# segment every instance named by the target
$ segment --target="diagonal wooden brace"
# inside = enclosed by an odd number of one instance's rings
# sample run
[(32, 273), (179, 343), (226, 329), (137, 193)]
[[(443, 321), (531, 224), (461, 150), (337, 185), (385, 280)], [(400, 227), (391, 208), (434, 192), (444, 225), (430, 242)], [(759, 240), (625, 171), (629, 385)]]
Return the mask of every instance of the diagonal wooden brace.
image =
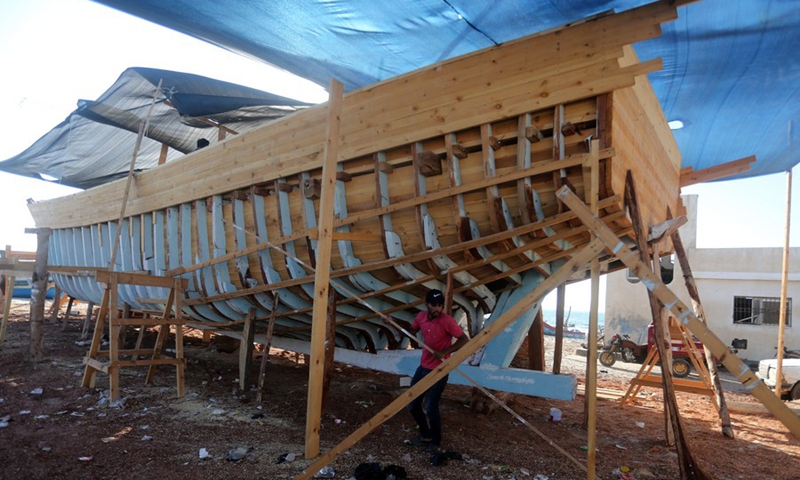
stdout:
[(480, 332), (464, 346), (452, 354), (451, 357), (417, 383), (406, 391), (341, 442), (308, 466), (294, 480), (306, 480), (311, 478), (322, 468), (334, 460), (337, 456), (346, 451), (369, 433), (394, 416), (413, 400), (454, 369), (476, 351), (489, 342), (535, 303), (539, 301), (549, 292), (566, 281), (575, 273), (583, 269), (586, 263), (601, 253), (605, 248), (600, 240), (594, 240), (545, 280), (536, 288), (489, 326)]
[(691, 308), (679, 300), (675, 294), (640, 260), (638, 255), (628, 247), (600, 220), (592, 214), (587, 206), (572, 192), (564, 186), (555, 195), (572, 210), (581, 220), (628, 268), (632, 269), (634, 273), (651, 292), (674, 314), (678, 321), (684, 324), (723, 364), (749, 391), (761, 401), (771, 414), (783, 423), (796, 439), (800, 439), (800, 417), (796, 416), (736, 355), (730, 353), (726, 345), (703, 323), (695, 316)]

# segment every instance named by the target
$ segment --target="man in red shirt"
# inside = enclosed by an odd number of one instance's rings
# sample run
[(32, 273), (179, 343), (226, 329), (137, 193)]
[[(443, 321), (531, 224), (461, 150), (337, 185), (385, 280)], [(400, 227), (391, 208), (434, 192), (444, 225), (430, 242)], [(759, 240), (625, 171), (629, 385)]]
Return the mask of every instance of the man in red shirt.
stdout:
[[(443, 313), (444, 297), (440, 290), (430, 290), (426, 297), (427, 310), (419, 313), (415, 318), (411, 326), (412, 333), (421, 332), (424, 344), (434, 351), (423, 348), (421, 361), (411, 382), (412, 386), (441, 364), (452, 353), (466, 344), (468, 340), (462, 329), (450, 315)], [(439, 402), (450, 375), (447, 375), (410, 403), (409, 409), (419, 428), (419, 435), (406, 443), (416, 446), (426, 446), (428, 451), (437, 452), (441, 444), (441, 420), (439, 412)]]

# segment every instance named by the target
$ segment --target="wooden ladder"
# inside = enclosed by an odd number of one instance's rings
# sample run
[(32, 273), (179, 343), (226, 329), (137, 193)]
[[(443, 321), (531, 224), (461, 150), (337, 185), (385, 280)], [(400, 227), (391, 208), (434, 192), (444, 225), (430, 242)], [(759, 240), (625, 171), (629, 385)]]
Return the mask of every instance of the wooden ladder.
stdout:
[[(685, 392), (710, 396), (716, 406), (716, 401), (709, 372), (703, 360), (705, 356), (697, 347), (691, 334), (686, 326), (677, 322), (674, 317), (669, 316), (669, 327), (672, 349), (677, 343), (677, 338), (681, 341), (685, 350), (689, 353), (688, 358), (697, 372), (700, 380), (680, 378), (673, 378), (675, 390)], [(624, 405), (637, 395), (642, 386), (662, 388), (662, 377), (650, 374), (652, 370), (659, 361), (658, 349), (654, 346), (649, 352), (638, 373), (630, 382), (630, 386), (620, 401), (620, 406)]]
[[(188, 285), (187, 279), (171, 278), (124, 272), (110, 272), (102, 270), (96, 272), (96, 281), (105, 286), (105, 292), (101, 303), (89, 352), (84, 359), (85, 369), (82, 385), (87, 388), (95, 387), (97, 371), (109, 374), (110, 401), (115, 402), (119, 397), (119, 371), (120, 367), (139, 366), (150, 366), (144, 384), (151, 384), (156, 368), (160, 365), (176, 365), (178, 396), (184, 396), (184, 371), (186, 363), (183, 352), (183, 340), (182, 327), (185, 321), (180, 313), (183, 294)], [(146, 318), (120, 317), (118, 306), (118, 288), (120, 284), (165, 288), (170, 291), (163, 311), (159, 316), (146, 316)], [(121, 344), (121, 333), (123, 328), (129, 326), (139, 326), (143, 328), (154, 326), (158, 328), (158, 332), (154, 347), (150, 349), (140, 349), (124, 350)], [(173, 324), (175, 328), (175, 358), (164, 356), (164, 346)], [(109, 334), (109, 350), (100, 350), (106, 319), (108, 316)], [(120, 360), (123, 355), (131, 356), (130, 360)], [(139, 359), (139, 355), (151, 357)]]

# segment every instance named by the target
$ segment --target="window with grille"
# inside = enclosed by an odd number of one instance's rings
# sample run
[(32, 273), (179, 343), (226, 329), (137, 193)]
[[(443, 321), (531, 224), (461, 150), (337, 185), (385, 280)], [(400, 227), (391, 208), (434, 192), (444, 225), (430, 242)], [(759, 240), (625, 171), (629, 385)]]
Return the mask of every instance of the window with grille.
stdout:
[[(779, 325), (780, 313), (780, 298), (772, 297), (742, 297), (738, 296), (734, 297), (733, 320), (733, 324), (770, 325)], [(791, 298), (787, 298), (786, 305), (786, 326), (791, 326)]]

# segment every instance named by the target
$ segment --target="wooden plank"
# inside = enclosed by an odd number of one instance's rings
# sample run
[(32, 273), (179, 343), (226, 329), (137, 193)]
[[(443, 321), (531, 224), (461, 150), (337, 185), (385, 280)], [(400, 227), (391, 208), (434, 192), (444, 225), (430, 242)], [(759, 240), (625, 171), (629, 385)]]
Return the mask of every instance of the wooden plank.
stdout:
[(792, 170), (788, 168), (787, 173), (787, 184), (786, 195), (784, 244), (783, 247), (780, 298), (779, 317), (779, 326), (777, 344), (776, 383), (775, 394), (779, 399), (782, 395), (782, 387), (784, 379), (783, 374), (784, 340), (787, 316), (787, 297), (789, 266), (790, 238), (791, 214), (792, 192)]
[(767, 407), (769, 411), (785, 425), (795, 438), (800, 439), (800, 419), (791, 413), (788, 409), (760, 379), (735, 355), (730, 354), (726, 345), (698, 319), (686, 305), (679, 300), (643, 262), (606, 226), (600, 221), (592, 216), (586, 207), (567, 189), (562, 188), (557, 194), (603, 242), (627, 266), (632, 269), (646, 287), (655, 294), (662, 303), (675, 315), (679, 322), (684, 323), (694, 335), (718, 357), (729, 372), (733, 373), (742, 384)]
[(711, 181), (720, 179), (750, 170), (752, 164), (756, 162), (756, 157), (753, 155), (737, 160), (696, 171), (692, 170), (685, 173), (681, 170), (680, 181), (680, 187), (682, 188), (687, 186)]
[(443, 363), (419, 382), (404, 392), (386, 407), (357, 429), (341, 442), (304, 469), (300, 475), (296, 476), (294, 480), (308, 480), (318, 473), (320, 469), (332, 461), (339, 455), (350, 448), (364, 437), (404, 408), (408, 403), (421, 394), (467, 359), (471, 355), (494, 338), (517, 319), (548, 292), (565, 281), (577, 271), (582, 269), (586, 262), (604, 250), (596, 239), (568, 261), (530, 293), (470, 340), (466, 345), (455, 352)]
[[(171, 289), (174, 283), (174, 279), (166, 277), (162, 277), (126, 272), (110, 272), (103, 270), (96, 270), (95, 279), (100, 283), (109, 283), (112, 276), (115, 277), (118, 284), (137, 285), (165, 288)], [(181, 279), (182, 288), (188, 288), (188, 279)]]
[[(47, 266), (49, 244), (52, 230), (48, 228), (36, 228), (37, 242), (37, 248), (35, 264), (35, 269), (32, 275), (32, 292), (30, 308), (30, 359), (34, 362), (39, 362), (43, 360), (44, 309), (47, 286), (48, 271)], [(13, 284), (6, 286), (7, 289), (13, 290)]]
[(280, 297), (278, 293), (275, 293), (273, 299), (273, 308), (271, 312), (266, 335), (265, 337), (264, 350), (259, 371), (258, 384), (258, 391), (256, 400), (258, 404), (262, 401), (266, 380), (266, 366), (269, 359), (272, 337), (274, 329), (275, 320), (280, 302)]
[[(689, 393), (705, 395), (713, 398), (714, 392), (701, 381), (674, 378), (673, 382), (675, 390)], [(661, 376), (649, 375), (644, 376), (631, 379), (631, 383), (636, 385), (659, 388), (659, 389), (663, 388), (663, 379)]]
[(343, 85), (332, 78), (329, 88), (330, 96), (327, 107), (328, 113), (325, 152), (322, 173), (322, 191), (320, 201), (316, 255), (316, 268), (314, 284), (314, 309), (312, 317), (311, 346), (310, 344), (311, 360), (309, 367), (308, 395), (306, 425), (305, 458), (313, 458), (319, 454), (319, 438), (321, 417), (325, 348), (327, 305), (330, 274), (330, 266), (332, 235), (334, 219), (334, 207), (335, 179), (342, 105), (343, 99)]
[(7, 327), (10, 315), (10, 310), (13, 297), (13, 286), (15, 282), (15, 276), (11, 275), (7, 275), (6, 278), (4, 297), (2, 323), (0, 326), (0, 342), (5, 341), (7, 334)]
[[(705, 314), (694, 277), (679, 233), (675, 230), (671, 235), (672, 244), (680, 265), (686, 288), (691, 300), (694, 313), (701, 322), (706, 323)], [(709, 349), (704, 346), (704, 353), (713, 390), (716, 399), (715, 403), (717, 407), (720, 420), (722, 434), (729, 438), (734, 438), (734, 433), (721, 382), (717, 369), (717, 360)], [(693, 346), (693, 340), (688, 343)]]
[(241, 391), (247, 391), (249, 382), (249, 375), (252, 363), (252, 359), (255, 331), (255, 308), (250, 308), (244, 324), (239, 350), (239, 386)]

